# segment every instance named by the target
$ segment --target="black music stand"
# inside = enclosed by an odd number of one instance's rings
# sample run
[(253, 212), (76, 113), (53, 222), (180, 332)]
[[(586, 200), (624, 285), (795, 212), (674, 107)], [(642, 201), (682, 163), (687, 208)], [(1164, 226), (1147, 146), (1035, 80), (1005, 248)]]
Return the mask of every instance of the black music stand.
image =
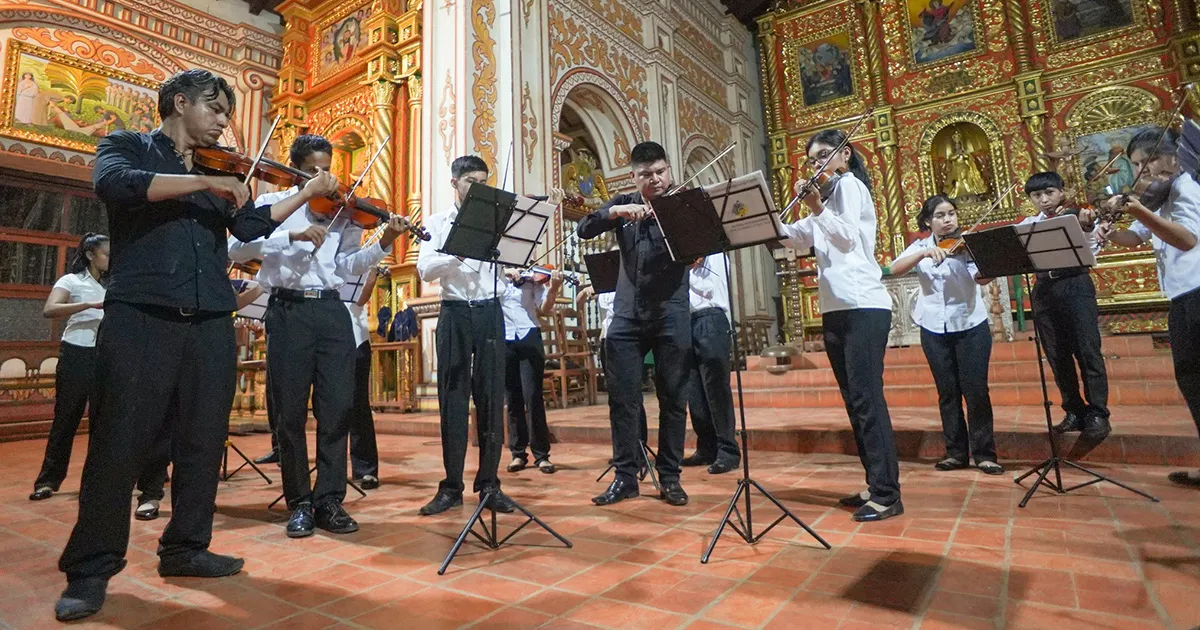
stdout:
[[(1095, 258), (1075, 217), (1063, 216), (1043, 221), (1021, 225), (1009, 225), (962, 235), (965, 243), (973, 257), (981, 277), (997, 278), (1018, 275), (1023, 276), (1027, 294), (1032, 296), (1030, 273), (1095, 266)], [(1034, 336), (1048, 437), (1051, 453), (1049, 458), (1014, 479), (1017, 484), (1036, 472), (1038, 477), (1018, 505), (1024, 508), (1038, 487), (1044, 483), (1061, 495), (1096, 483), (1107, 482), (1156, 502), (1157, 498), (1080, 465), (1060, 456), (1054, 434), (1043, 357), (1043, 350), (1037, 330), (1036, 313), (1032, 313), (1032, 297), (1031, 308)], [(1092, 476), (1092, 480), (1069, 487), (1063, 485), (1061, 470), (1062, 463)], [(1055, 475), (1053, 482), (1047, 478), (1052, 469)]]
[[(469, 189), (445, 243), (439, 252), (492, 265), (499, 263), (523, 267), (528, 266), (552, 212), (552, 206), (476, 182)], [(437, 572), (442, 576), (470, 533), (489, 549), (497, 549), (532, 522), (536, 524), (570, 548), (572, 544), (525, 508), (509, 497), (510, 501), (527, 519), (503, 538), (498, 537), (496, 510), (491, 510), (491, 527), (482, 517), (483, 511), (491, 506), (496, 490), (485, 490), (477, 507), (461, 531)], [(479, 414), (488, 413), (492, 430), (500, 430), (503, 442), (503, 393), (490, 395), (490, 409), (475, 411)], [(501, 375), (504, 371), (505, 339), (493, 340), (494, 370)], [(498, 295), (498, 275), (494, 273), (494, 294)], [(481, 448), (492, 437), (480, 435)], [(477, 522), (482, 529), (482, 535), (473, 528)], [(495, 383), (503, 383), (502, 375)]]
[[(651, 204), (673, 259), (679, 262), (688, 262), (720, 252), (725, 260), (727, 293), (730, 297), (730, 320), (736, 323), (729, 252), (739, 249), (776, 242), (783, 238), (780, 223), (762, 173), (757, 172), (701, 189), (693, 189), (653, 200)], [(828, 550), (832, 546), (787, 508), (750, 475), (748, 436), (744, 404), (739, 342), (735, 323), (731, 330), (742, 448), (743, 474), (713, 537), (700, 560), (706, 564), (726, 527), (733, 529), (745, 543), (755, 544), (784, 519), (790, 518)], [(756, 489), (782, 512), (777, 519), (756, 535), (753, 529), (751, 488)], [(745, 501), (745, 519), (737, 503), (743, 496)]]
[[(219, 481), (226, 481), (243, 469), (248, 466), (269, 484), (273, 483), (272, 479), (238, 448), (228, 435), (225, 441), (225, 448), (222, 463), (222, 473)], [(236, 316), (263, 321), (269, 298), (269, 294), (265, 292), (253, 301), (235, 313)], [(229, 465), (229, 452), (230, 448), (244, 461), (230, 472)], [(239, 280), (234, 282), (243, 282), (241, 286), (235, 285), (235, 289), (240, 293), (245, 290), (245, 282)]]

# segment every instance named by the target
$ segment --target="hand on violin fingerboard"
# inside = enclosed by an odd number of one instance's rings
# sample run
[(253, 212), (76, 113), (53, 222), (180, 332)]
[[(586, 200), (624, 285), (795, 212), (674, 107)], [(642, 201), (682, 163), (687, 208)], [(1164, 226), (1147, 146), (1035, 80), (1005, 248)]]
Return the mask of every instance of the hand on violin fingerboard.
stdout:
[(409, 223), (407, 219), (399, 215), (392, 214), (389, 219), (380, 240), (379, 246), (385, 250), (389, 248), (397, 237), (407, 232), (409, 228)]
[(312, 199), (332, 196), (338, 191), (339, 185), (338, 179), (328, 171), (318, 169), (318, 173), (304, 185), (303, 192), (308, 199)]
[(562, 188), (551, 188), (548, 196), (547, 203), (556, 206), (560, 205), (566, 196)]

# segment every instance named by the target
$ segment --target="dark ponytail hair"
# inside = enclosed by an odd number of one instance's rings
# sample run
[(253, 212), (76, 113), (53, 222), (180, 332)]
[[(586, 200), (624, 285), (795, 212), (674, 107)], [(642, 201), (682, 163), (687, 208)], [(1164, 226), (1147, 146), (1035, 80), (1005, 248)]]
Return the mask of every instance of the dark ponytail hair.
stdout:
[(918, 229), (923, 232), (931, 231), (930, 221), (937, 207), (944, 203), (948, 203), (956, 209), (957, 211), (958, 207), (954, 200), (945, 195), (936, 195), (927, 199), (923, 204), (917, 216), (916, 221)]
[(90, 263), (87, 254), (94, 252), (104, 244), (109, 242), (109, 237), (105, 235), (91, 232), (87, 232), (82, 238), (69, 264), (68, 268), (70, 273), (79, 273), (89, 268)]
[[(856, 178), (863, 183), (870, 193), (872, 187), (870, 178), (863, 159), (852, 143), (847, 142), (846, 145), (850, 150), (849, 168)], [(846, 134), (839, 129), (827, 129), (812, 136), (806, 146), (806, 153), (811, 149), (813, 145), (819, 143), (833, 148), (841, 145), (846, 139)]]

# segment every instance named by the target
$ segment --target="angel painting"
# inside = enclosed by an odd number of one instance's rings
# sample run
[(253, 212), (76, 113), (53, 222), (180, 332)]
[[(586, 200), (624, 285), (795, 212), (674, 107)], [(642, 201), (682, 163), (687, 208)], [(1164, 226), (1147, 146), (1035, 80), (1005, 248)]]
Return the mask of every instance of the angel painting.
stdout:
[(932, 62), (976, 49), (974, 15), (971, 0), (950, 0), (949, 5), (943, 0), (907, 0), (910, 20), (912, 51), (914, 61), (919, 64)]

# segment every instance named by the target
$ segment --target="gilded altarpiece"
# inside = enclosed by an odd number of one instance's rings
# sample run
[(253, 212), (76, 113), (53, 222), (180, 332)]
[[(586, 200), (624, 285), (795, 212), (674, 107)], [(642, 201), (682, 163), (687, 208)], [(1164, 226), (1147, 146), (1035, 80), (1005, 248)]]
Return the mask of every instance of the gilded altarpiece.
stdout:
[[(956, 197), (967, 222), (972, 222), (1015, 182), (1018, 186), (985, 220), (985, 225), (1011, 222), (1034, 212), (1019, 187), (1032, 172), (1056, 169), (1077, 199), (1085, 199), (1084, 183), (1114, 156), (1116, 171), (1094, 181), (1092, 188), (1131, 181), (1131, 170), (1118, 155), (1132, 133), (1143, 126), (1167, 122), (1180, 84), (1200, 77), (1200, 37), (1193, 2), (1148, 0), (1033, 0), (1029, 2), (1002, 0), (849, 0), (814, 2), (784, 0), (759, 19), (764, 102), (777, 203), (787, 203), (793, 182), (808, 173), (804, 152), (806, 140), (817, 131), (832, 127), (848, 129), (868, 110), (871, 115), (853, 140), (870, 167), (879, 228), (876, 257), (884, 267), (916, 236), (915, 214), (924, 200), (937, 193)], [(1131, 251), (1109, 247), (1094, 274), (1105, 327), (1110, 333), (1163, 330), (1162, 305), (1152, 254), (1144, 248)], [(812, 268), (811, 258), (786, 263), (781, 288), (789, 321), (785, 328), (793, 342), (820, 331), (814, 276), (788, 271)]]
[[(422, 2), (418, 0), (287, 0), (277, 8), (287, 25), (283, 38), (284, 60), (272, 107), (281, 118), (275, 138), (278, 155), (285, 158), (293, 140), (300, 134), (311, 133), (327, 137), (335, 148), (331, 170), (347, 185), (361, 179), (360, 189), (387, 203), (389, 210), (419, 224), (421, 216), (421, 174), (420, 165), (422, 106), (421, 48)], [(375, 339), (373, 402), (399, 401), (401, 410), (415, 408), (415, 381), (420, 353), (416, 342), (407, 342), (411, 347), (391, 348), (397, 344), (379, 344)], [(378, 280), (368, 310), (372, 322), (379, 309), (386, 306), (395, 315), (405, 310), (407, 300), (416, 296), (420, 284), (414, 266), (419, 245), (408, 236), (398, 239), (384, 262), (390, 274)], [(382, 144), (383, 150), (371, 161)]]

